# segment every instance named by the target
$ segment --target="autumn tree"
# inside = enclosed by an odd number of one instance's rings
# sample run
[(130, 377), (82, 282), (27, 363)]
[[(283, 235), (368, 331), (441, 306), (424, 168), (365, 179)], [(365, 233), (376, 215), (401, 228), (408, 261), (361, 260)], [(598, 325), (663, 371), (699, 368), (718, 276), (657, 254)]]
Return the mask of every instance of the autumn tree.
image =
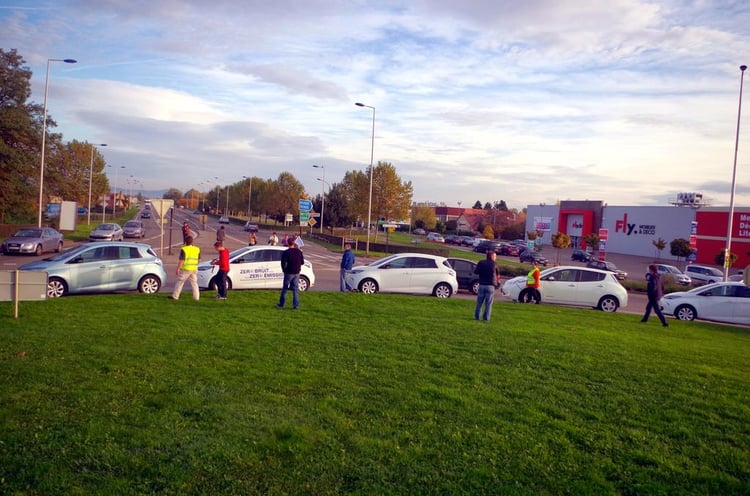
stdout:
[(676, 238), (670, 242), (670, 253), (678, 258), (683, 257), (687, 257), (692, 251), (689, 241), (683, 238)]
[(559, 250), (567, 248), (571, 245), (571, 240), (569, 236), (565, 233), (561, 232), (557, 232), (551, 236), (551, 243), (554, 248), (556, 248), (556, 263), (560, 264), (559, 263)]
[(416, 227), (422, 228), (428, 230), (434, 230), (437, 221), (433, 207), (419, 205), (413, 208), (412, 213), (412, 224)]
[(656, 249), (657, 253), (657, 260), (659, 260), (661, 256), (661, 252), (663, 251), (666, 246), (666, 241), (661, 238), (656, 239), (658, 240), (653, 240), (652, 243)]
[(183, 196), (180, 190), (176, 188), (169, 188), (168, 191), (163, 194), (162, 198), (165, 199), (171, 199), (175, 201), (176, 202)]

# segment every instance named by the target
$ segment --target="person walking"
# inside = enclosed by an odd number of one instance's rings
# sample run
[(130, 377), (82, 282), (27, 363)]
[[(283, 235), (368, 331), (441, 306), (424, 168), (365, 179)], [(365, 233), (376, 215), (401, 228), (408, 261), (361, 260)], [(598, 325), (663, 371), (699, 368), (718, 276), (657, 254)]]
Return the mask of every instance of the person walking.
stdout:
[(650, 264), (648, 268), (649, 272), (646, 274), (647, 286), (647, 295), (648, 301), (645, 312), (641, 320), (644, 323), (648, 321), (652, 309), (661, 322), (663, 326), (667, 328), (668, 324), (661, 310), (659, 300), (663, 297), (664, 291), (664, 285), (657, 268), (656, 264)]
[(191, 230), (188, 222), (184, 222), (182, 226), (183, 244), (183, 245), (187, 244), (187, 237), (191, 235)]
[[(486, 259), (478, 262), (475, 268), (474, 273), (479, 275), (479, 285), (475, 310), (474, 315), (475, 320), (480, 320), (480, 313), (484, 322), (489, 322), (491, 315), (493, 299), (495, 290), (499, 283), (499, 269), (496, 265), (496, 260), (497, 256), (495, 250), (487, 250)], [(483, 306), (484, 310), (482, 314)]]
[(343, 253), (340, 265), (340, 291), (343, 292), (352, 291), (353, 288), (350, 286), (346, 280), (346, 275), (352, 268), (355, 262), (355, 255), (351, 248), (351, 243), (344, 243), (345, 250)]
[(216, 241), (219, 242), (224, 243), (224, 242), (226, 238), (226, 231), (224, 226), (223, 225), (217, 230), (216, 237)]
[(526, 286), (529, 290), (530, 296), (527, 302), (535, 301), (533, 303), (539, 304), (541, 300), (541, 294), (539, 290), (540, 284), (540, 270), (538, 266), (538, 263), (535, 259), (532, 263), (532, 268), (527, 275), (527, 282)]
[(250, 232), (248, 240), (248, 245), (251, 246), (255, 246), (257, 243), (257, 238), (254, 232)]
[(200, 259), (200, 248), (192, 244), (194, 239), (189, 235), (186, 239), (186, 244), (181, 249), (176, 273), (177, 280), (173, 291), (169, 298), (173, 300), (178, 300), (185, 282), (189, 281), (191, 286), (194, 300), (197, 301), (200, 299), (200, 292), (197, 280), (197, 270)]
[(283, 284), (280, 295), (280, 300), (276, 307), (284, 308), (286, 299), (287, 290), (291, 289), (293, 294), (293, 308), (296, 309), (299, 307), (299, 276), (304, 260), (303, 252), (296, 246), (293, 239), (288, 239), (288, 249), (283, 252), (281, 259), (281, 265), (284, 275), (283, 280)]
[(227, 275), (230, 269), (229, 262), (229, 251), (224, 246), (222, 242), (218, 241), (214, 245), (218, 253), (218, 258), (211, 261), (211, 265), (218, 265), (219, 269), (217, 275), (217, 292), (216, 299), (226, 300), (227, 296)]

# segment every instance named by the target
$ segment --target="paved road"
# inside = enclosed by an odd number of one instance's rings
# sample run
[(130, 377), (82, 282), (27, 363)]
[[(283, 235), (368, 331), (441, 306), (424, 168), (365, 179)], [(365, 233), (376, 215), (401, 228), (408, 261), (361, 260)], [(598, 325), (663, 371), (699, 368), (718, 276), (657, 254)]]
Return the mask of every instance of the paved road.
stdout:
[[(211, 260), (216, 253), (213, 247), (219, 225), (216, 218), (210, 218), (204, 230), (200, 223), (198, 215), (183, 209), (176, 209), (171, 226), (165, 223), (163, 233), (156, 219), (142, 219), (147, 229), (147, 236), (142, 241), (151, 245), (164, 261), (169, 280), (161, 291), (171, 291), (174, 283), (174, 275), (182, 243), (181, 226), (184, 221), (188, 222), (197, 235), (195, 244), (201, 248), (201, 261)], [(313, 263), (317, 281), (311, 291), (338, 291), (339, 265), (341, 254), (337, 252), (332, 252), (315, 243), (307, 241), (304, 247), (305, 257)], [(647, 264), (653, 259), (617, 254), (608, 254), (608, 260), (613, 262), (621, 269), (627, 271), (631, 279), (641, 278), (645, 272)], [(228, 249), (233, 250), (247, 244), (248, 233), (244, 232), (241, 225), (230, 224), (225, 226), (226, 236), (225, 243)], [(23, 264), (38, 258), (34, 256), (0, 256), (0, 270), (13, 270)], [(546, 247), (543, 253), (554, 263), (559, 260), (559, 264), (584, 265), (579, 262), (570, 262), (570, 250), (560, 250), (559, 257), (554, 248)], [(631, 313), (641, 313), (645, 310), (646, 300), (645, 295), (630, 292), (629, 305), (624, 311)], [(295, 234), (299, 232), (296, 226), (286, 228), (279, 226), (277, 233), (281, 239), (284, 234)], [(272, 231), (263, 229), (256, 235), (260, 244), (265, 244)], [(461, 291), (459, 298), (474, 299), (473, 295)], [(667, 260), (662, 261), (682, 268), (683, 264)], [(366, 259), (358, 255), (357, 264), (367, 263)], [(73, 246), (73, 242), (67, 241), (66, 248)], [(517, 260), (514, 256), (508, 260)]]

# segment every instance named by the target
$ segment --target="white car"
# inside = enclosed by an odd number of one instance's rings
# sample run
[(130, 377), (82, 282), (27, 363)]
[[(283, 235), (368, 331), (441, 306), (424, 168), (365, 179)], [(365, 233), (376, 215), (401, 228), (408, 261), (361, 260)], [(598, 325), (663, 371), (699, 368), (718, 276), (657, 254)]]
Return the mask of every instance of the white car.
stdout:
[(676, 292), (665, 295), (660, 301), (664, 313), (672, 315), (679, 320), (693, 320), (697, 318), (722, 322), (750, 325), (750, 289), (741, 282), (720, 282), (699, 287), (686, 292)]
[(440, 234), (435, 232), (431, 232), (427, 234), (427, 240), (430, 241), (440, 243), (444, 243), (445, 241), (444, 237)]
[(689, 276), (694, 284), (698, 285), (699, 284), (713, 283), (723, 281), (723, 272), (716, 268), (707, 266), (695, 265), (690, 264), (685, 268), (685, 275)]
[(377, 260), (365, 266), (357, 266), (347, 273), (346, 278), (350, 286), (364, 293), (370, 294), (379, 292), (417, 294), (431, 294), (440, 298), (448, 298), (458, 290), (458, 285), (455, 271), (445, 257), (418, 253), (400, 253)]
[[(606, 312), (614, 312), (620, 307), (626, 307), (628, 302), (628, 295), (626, 290), (620, 283), (614, 273), (597, 269), (575, 266), (559, 266), (541, 271), (540, 278), (540, 285), (541, 301), (548, 303), (594, 307)], [(509, 297), (514, 301), (528, 303), (532, 301), (530, 292), (526, 287), (526, 276), (520, 276), (508, 280), (502, 287), (502, 294)]]
[[(283, 274), (281, 266), (281, 255), (288, 247), (265, 245), (246, 246), (229, 253), (230, 269), (227, 275), (227, 282), (229, 289), (281, 289), (283, 282)], [(213, 265), (209, 262), (203, 262), (199, 264), (197, 277), (199, 287), (206, 289), (215, 289), (218, 270), (218, 265)], [(312, 264), (306, 259), (300, 271), (299, 286), (299, 291), (306, 291), (315, 284), (315, 277)]]

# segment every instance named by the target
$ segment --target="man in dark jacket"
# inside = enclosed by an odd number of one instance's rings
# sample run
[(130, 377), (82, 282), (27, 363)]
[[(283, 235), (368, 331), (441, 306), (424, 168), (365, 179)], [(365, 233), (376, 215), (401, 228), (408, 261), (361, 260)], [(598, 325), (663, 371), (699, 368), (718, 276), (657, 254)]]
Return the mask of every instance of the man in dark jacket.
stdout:
[(299, 292), (298, 288), (299, 282), (299, 276), (301, 268), (304, 263), (304, 257), (302, 252), (296, 245), (293, 238), (288, 238), (288, 249), (282, 254), (281, 261), (281, 265), (284, 275), (282, 288), (278, 305), (279, 308), (283, 308), (285, 304), (287, 290), (291, 289), (293, 293), (293, 308), (297, 309), (299, 305)]
[(475, 320), (480, 320), (480, 314), (484, 304), (483, 321), (489, 321), (490, 319), (495, 289), (499, 283), (499, 270), (496, 265), (496, 252), (491, 249), (487, 251), (486, 259), (479, 262), (475, 268), (474, 273), (479, 275), (479, 285), (475, 310)]
[(649, 271), (646, 275), (647, 283), (647, 291), (648, 301), (644, 315), (641, 322), (647, 322), (652, 309), (661, 322), (664, 327), (669, 326), (660, 308), (659, 301), (663, 296), (664, 291), (662, 282), (656, 265), (652, 264), (649, 267)]

